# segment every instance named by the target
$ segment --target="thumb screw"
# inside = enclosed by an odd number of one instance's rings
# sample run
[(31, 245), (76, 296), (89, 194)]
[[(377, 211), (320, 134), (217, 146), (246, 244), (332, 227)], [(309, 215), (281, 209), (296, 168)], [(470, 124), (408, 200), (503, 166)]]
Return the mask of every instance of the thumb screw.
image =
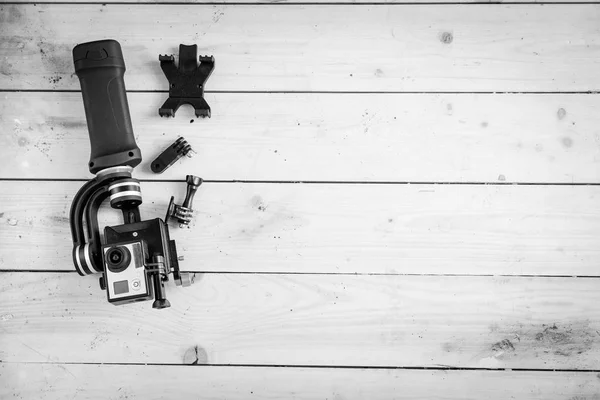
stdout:
[(181, 206), (174, 203), (174, 197), (171, 197), (165, 219), (167, 223), (172, 217), (179, 223), (179, 227), (182, 228), (190, 224), (193, 212), (192, 205), (193, 199), (199, 187), (203, 182), (202, 178), (192, 175), (187, 175), (186, 178), (187, 188), (185, 200)]
[(192, 210), (192, 203), (196, 192), (199, 187), (203, 182), (202, 178), (192, 175), (187, 175), (186, 178), (187, 187), (187, 191), (185, 199), (182, 206), (191, 210)]
[(201, 178), (193, 175), (187, 175), (186, 178), (187, 187), (186, 196), (180, 210), (184, 212), (184, 217), (179, 220), (179, 227), (182, 228), (190, 224), (193, 213), (192, 203), (197, 190), (203, 181)]

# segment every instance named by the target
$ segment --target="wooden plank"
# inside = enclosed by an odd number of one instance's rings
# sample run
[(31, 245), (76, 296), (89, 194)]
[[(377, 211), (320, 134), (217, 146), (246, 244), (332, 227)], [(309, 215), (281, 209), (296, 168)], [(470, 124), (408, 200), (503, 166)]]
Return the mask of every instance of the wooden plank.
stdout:
[[(176, 53), (178, 44), (183, 41), (200, 44), (200, 53), (216, 55), (217, 66), (207, 86), (208, 90), (254, 91), (461, 91), (594, 91), (600, 89), (600, 77), (597, 73), (600, 56), (598, 16), (600, 5), (466, 5), (443, 8), (419, 5), (393, 6), (279, 5), (195, 5), (8, 4), (0, 6), (0, 56), (3, 60), (0, 89), (79, 89), (72, 62), (71, 51), (75, 44), (112, 36), (122, 43), (128, 69), (126, 84), (130, 90), (166, 90), (166, 83), (157, 60), (159, 54)], [(144, 15), (132, 22), (132, 15)]]
[(462, 371), (426, 371), (361, 369), (206, 367), (115, 365), (81, 365), (10, 363), (1, 363), (0, 374), (4, 383), (0, 388), (0, 398), (37, 398), (62, 400), (72, 398), (79, 398), (104, 400), (110, 398), (138, 398), (151, 399), (182, 398), (223, 399), (245, 399), (249, 398), (272, 399), (300, 398), (309, 400), (336, 399), (413, 399), (467, 400), (542, 399), (546, 400), (583, 399), (595, 399), (600, 390), (600, 380), (596, 373), (586, 372)]
[[(166, 96), (158, 93), (129, 93), (129, 99), (137, 140), (146, 161), (136, 169), (136, 176), (143, 179), (179, 179), (191, 170), (207, 179), (231, 180), (354, 181), (503, 182), (600, 182), (600, 97), (587, 95), (419, 95), (373, 94), (346, 95), (336, 94), (241, 94), (221, 93), (208, 95), (215, 115), (211, 119), (195, 120), (192, 110), (182, 109), (176, 119), (162, 119), (153, 115)], [(89, 142), (81, 95), (77, 93), (2, 93), (0, 104), (0, 178), (88, 178)], [(149, 163), (178, 136), (183, 135), (199, 153), (196, 157), (182, 161), (159, 176), (150, 172)]]
[(168, 294), (172, 307), (162, 311), (152, 310), (150, 301), (118, 308), (109, 304), (93, 277), (81, 277), (74, 273), (2, 273), (0, 283), (2, 302), (0, 357), (4, 362), (58, 362), (197, 364), (429, 367), (559, 369), (600, 370), (600, 296), (597, 279), (574, 278), (470, 277), (317, 275), (197, 274), (195, 284), (184, 289), (169, 285)]
[[(190, 229), (172, 228), (171, 233), (185, 259), (181, 268), (194, 271), (367, 273), (414, 274), (598, 275), (600, 224), (600, 187), (596, 186), (339, 185), (243, 184), (206, 184), (202, 186), (195, 199), (195, 208), (199, 210)], [(2, 269), (72, 270), (68, 212), (72, 198), (82, 183), (78, 182), (1, 182), (0, 198), (0, 264)], [(143, 183), (142, 217), (146, 218), (163, 217), (171, 193), (181, 202), (185, 193), (185, 183)], [(118, 212), (108, 209), (104, 222), (119, 225)]]
[[(326, 4), (353, 5), (373, 5), (377, 4), (386, 5), (407, 5), (422, 4), (437, 5), (441, 3), (450, 4), (489, 4), (495, 2), (491, 0), (327, 0)], [(211, 0), (186, 0), (185, 4), (207, 4), (211, 5), (246, 4), (250, 5), (254, 4), (301, 5), (311, 4), (318, 5), (323, 4), (323, 0), (221, 0), (217, 1)], [(507, 1), (502, 1), (502, 4), (538, 3), (542, 4), (551, 3), (594, 3), (596, 0), (511, 0)], [(181, 0), (110, 0), (102, 2), (96, 2), (97, 4), (126, 3), (136, 4), (139, 3), (149, 4), (156, 3), (181, 3)], [(36, 4), (61, 3), (59, 0), (45, 0)], [(85, 0), (70, 0), (69, 4), (86, 3), (92, 3)], [(10, 3), (28, 3), (28, 0), (14, 0)]]

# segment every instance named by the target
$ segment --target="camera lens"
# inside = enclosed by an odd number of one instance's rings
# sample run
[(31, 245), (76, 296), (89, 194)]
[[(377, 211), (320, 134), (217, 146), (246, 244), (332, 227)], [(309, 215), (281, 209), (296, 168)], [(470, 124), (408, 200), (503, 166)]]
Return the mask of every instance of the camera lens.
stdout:
[(123, 258), (123, 254), (121, 250), (120, 252), (120, 249), (116, 249), (110, 253), (109, 258), (109, 262), (113, 265), (117, 265), (121, 262)]
[(129, 251), (126, 247), (119, 246), (109, 249), (106, 253), (106, 262), (109, 270), (113, 272), (121, 272), (127, 268), (131, 259), (131, 255)]

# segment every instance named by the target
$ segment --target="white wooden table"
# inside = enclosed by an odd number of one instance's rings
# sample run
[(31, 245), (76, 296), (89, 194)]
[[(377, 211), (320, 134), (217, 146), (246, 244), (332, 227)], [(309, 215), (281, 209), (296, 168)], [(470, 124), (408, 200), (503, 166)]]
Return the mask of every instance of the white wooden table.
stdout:
[[(376, 1), (367, 4), (302, 2), (164, 3), (126, 2), (0, 3), (0, 398), (5, 399), (462, 399), (600, 399), (600, 81), (600, 3), (474, 4), (443, 0), (435, 3)], [(108, 304), (94, 277), (79, 277), (72, 266), (68, 211), (76, 190), (88, 179), (89, 141), (79, 86), (70, 52), (77, 43), (113, 37), (122, 44), (128, 70), (125, 79), (136, 138), (145, 160), (134, 172), (143, 182), (143, 217), (163, 216), (171, 194), (183, 199), (185, 174), (193, 173), (206, 179), (195, 200), (198, 215), (190, 229), (173, 229), (186, 270), (197, 273), (192, 288), (167, 288), (172, 308), (156, 312), (146, 303), (117, 307)], [(216, 68), (206, 87), (213, 118), (196, 121), (191, 108), (180, 108), (175, 119), (160, 119), (157, 110), (168, 94), (157, 55), (177, 54), (178, 44), (198, 44), (200, 53), (216, 56)], [(162, 175), (151, 174), (148, 163), (179, 135), (186, 137), (199, 154), (178, 163)], [(117, 223), (107, 210), (105, 221)]]

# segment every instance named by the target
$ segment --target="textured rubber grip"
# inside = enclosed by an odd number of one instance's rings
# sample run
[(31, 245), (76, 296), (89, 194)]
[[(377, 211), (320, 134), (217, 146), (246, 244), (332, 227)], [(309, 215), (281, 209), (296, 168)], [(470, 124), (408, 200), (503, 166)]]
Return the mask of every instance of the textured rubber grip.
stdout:
[(94, 174), (103, 169), (116, 166), (127, 165), (133, 167), (137, 166), (142, 159), (140, 150), (136, 144), (133, 132), (123, 77), (126, 69), (120, 45), (116, 40), (102, 40), (77, 45), (73, 50), (73, 56), (76, 73), (80, 81), (90, 140), (91, 146), (91, 154), (89, 164), (89, 171)]

